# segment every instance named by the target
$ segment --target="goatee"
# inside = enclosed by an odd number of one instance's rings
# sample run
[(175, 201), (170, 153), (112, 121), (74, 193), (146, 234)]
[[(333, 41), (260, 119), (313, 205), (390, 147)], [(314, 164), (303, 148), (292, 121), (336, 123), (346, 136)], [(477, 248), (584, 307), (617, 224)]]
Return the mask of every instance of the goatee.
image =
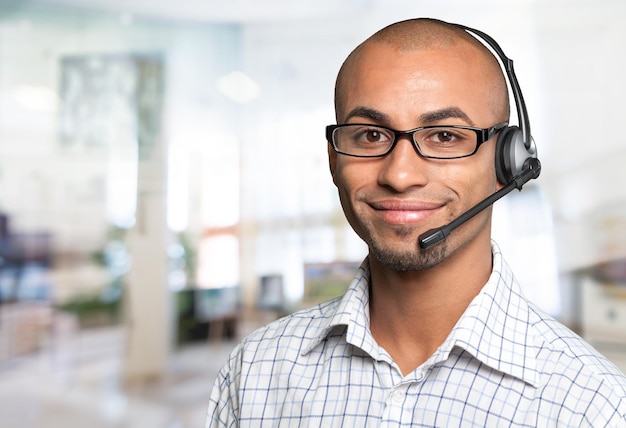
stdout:
[(427, 250), (421, 250), (417, 241), (413, 251), (403, 251), (381, 245), (376, 242), (369, 242), (370, 253), (384, 266), (390, 269), (403, 272), (420, 271), (434, 267), (443, 261), (447, 252), (447, 245), (445, 241)]

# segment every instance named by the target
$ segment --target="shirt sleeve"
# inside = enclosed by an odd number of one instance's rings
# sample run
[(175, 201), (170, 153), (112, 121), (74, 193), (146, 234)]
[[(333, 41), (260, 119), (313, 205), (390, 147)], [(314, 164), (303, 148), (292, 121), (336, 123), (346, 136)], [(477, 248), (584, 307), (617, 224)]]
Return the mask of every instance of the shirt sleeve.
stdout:
[(235, 384), (231, 379), (240, 377), (236, 374), (237, 369), (233, 369), (232, 363), (235, 359), (231, 356), (229, 360), (220, 371), (214, 383), (210, 396), (205, 428), (229, 428), (238, 426), (237, 407), (237, 389)]

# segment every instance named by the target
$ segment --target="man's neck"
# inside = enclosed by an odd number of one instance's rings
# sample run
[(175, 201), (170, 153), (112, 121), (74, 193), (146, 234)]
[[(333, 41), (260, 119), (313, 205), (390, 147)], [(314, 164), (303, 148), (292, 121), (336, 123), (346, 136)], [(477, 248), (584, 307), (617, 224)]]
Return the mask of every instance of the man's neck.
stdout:
[(399, 366), (405, 376), (427, 360), (445, 340), (474, 297), (479, 293), (491, 273), (492, 268), (491, 247), (478, 253), (465, 251), (450, 257), (431, 269), (417, 272), (400, 272), (388, 269), (370, 255), (370, 269), (371, 273), (370, 298), (371, 331), (378, 344), (385, 349)]

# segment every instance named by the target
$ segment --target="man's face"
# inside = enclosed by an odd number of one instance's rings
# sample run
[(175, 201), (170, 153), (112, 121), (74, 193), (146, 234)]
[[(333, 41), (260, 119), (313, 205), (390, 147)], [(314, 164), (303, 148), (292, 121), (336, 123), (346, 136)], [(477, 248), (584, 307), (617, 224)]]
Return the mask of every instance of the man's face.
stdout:
[[(392, 152), (383, 158), (364, 159), (338, 155), (329, 146), (330, 168), (346, 217), (358, 235), (368, 244), (371, 254), (387, 267), (403, 271), (421, 270), (435, 266), (449, 255), (476, 242), (490, 239), (490, 210), (486, 210), (455, 231), (442, 243), (428, 250), (420, 250), (418, 240), (419, 234), (448, 223), (497, 189), (494, 167), (495, 138), (481, 146), (477, 153), (470, 157), (451, 160), (423, 159), (416, 151), (408, 139), (401, 138)], [(492, 108), (490, 89), (493, 80), (476, 51), (464, 45), (438, 50), (425, 50), (402, 52), (383, 44), (369, 44), (353, 66), (343, 87), (343, 109), (337, 112), (339, 123), (369, 123), (387, 126), (400, 131), (430, 125), (462, 125), (487, 128), (501, 121)]]

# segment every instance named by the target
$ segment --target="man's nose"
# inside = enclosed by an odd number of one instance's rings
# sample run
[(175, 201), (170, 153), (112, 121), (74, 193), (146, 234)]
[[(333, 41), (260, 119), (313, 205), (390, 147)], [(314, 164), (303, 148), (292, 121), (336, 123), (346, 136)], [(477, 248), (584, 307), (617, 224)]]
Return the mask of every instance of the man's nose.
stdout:
[(399, 136), (394, 149), (383, 159), (384, 165), (379, 176), (379, 183), (384, 186), (392, 188), (398, 192), (402, 192), (414, 186), (423, 186), (428, 182), (427, 173), (429, 160), (422, 157), (417, 150), (410, 136), (406, 136)]

